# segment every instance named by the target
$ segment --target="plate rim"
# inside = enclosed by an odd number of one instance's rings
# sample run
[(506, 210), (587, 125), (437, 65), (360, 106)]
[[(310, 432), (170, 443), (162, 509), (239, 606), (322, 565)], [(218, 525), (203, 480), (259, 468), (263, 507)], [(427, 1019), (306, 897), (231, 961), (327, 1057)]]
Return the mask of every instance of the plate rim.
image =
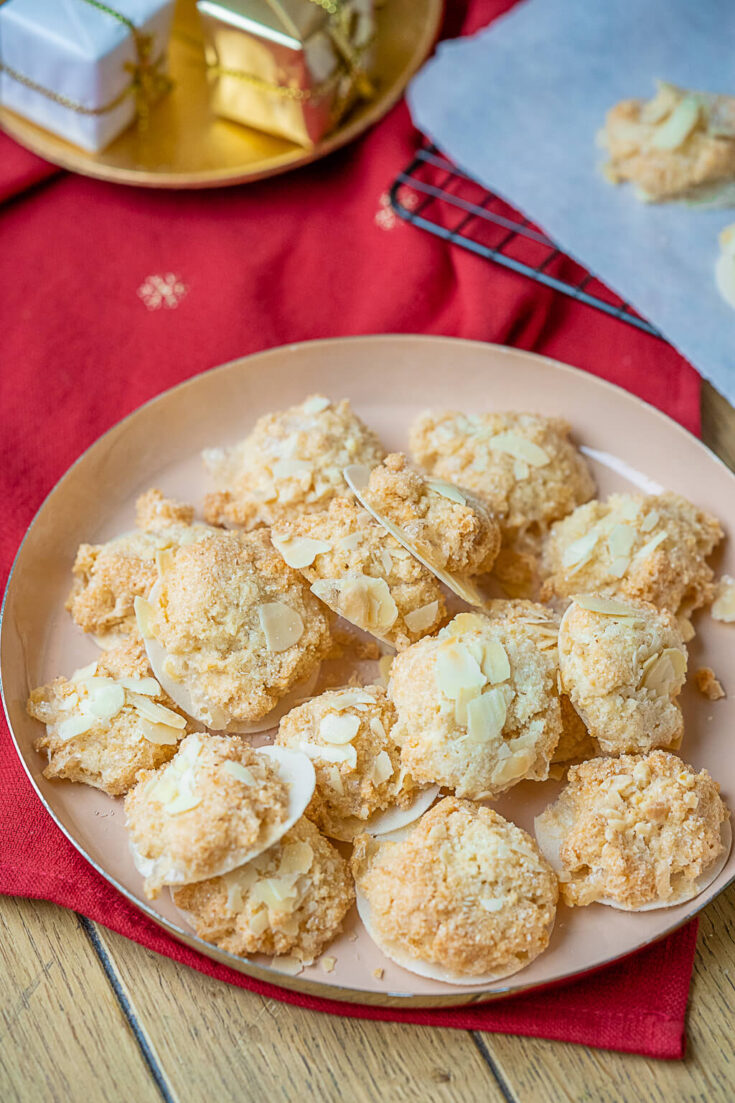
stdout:
[[(350, 120), (351, 111), (344, 125), (340, 124), (322, 141), (311, 148), (297, 146), (273, 157), (271, 165), (254, 171), (207, 169), (186, 173), (119, 167), (95, 160), (95, 154), (77, 147), (0, 104), (0, 132), (4, 132), (24, 148), (59, 168), (89, 178), (132, 187), (180, 190), (208, 190), (264, 180), (310, 164), (342, 148), (362, 135), (388, 114), (402, 97), (409, 83), (429, 56), (438, 39), (445, 12), (445, 0), (425, 0), (429, 18), (417, 22), (418, 30), (413, 51), (407, 64), (391, 87), (369, 103), (365, 110)], [(57, 151), (55, 142), (61, 143)]]
[[(262, 983), (332, 1002), (398, 1008), (439, 1008), (464, 1007), (556, 988), (594, 974), (662, 940), (681, 928), (735, 882), (735, 872), (710, 896), (697, 905), (698, 897), (693, 898), (691, 910), (656, 935), (637, 944), (634, 948), (611, 956), (589, 968), (565, 973), (542, 982), (461, 993), (420, 994), (397, 992), (380, 992), (332, 985), (327, 981), (292, 976), (221, 949), (176, 925), (134, 895), (96, 862), (61, 822), (43, 795), (30, 772), (11, 722), (6, 698), (4, 673), (0, 662), (0, 692), (6, 721), (16, 755), (37, 797), (57, 827), (89, 865), (135, 908), (177, 940), (202, 955)], [(689, 439), (719, 465), (735, 485), (735, 474), (701, 439), (661, 410), (618, 385), (584, 370), (539, 353), (491, 342), (440, 335), (403, 333), (386, 333), (315, 339), (282, 344), (248, 354), (204, 370), (152, 396), (113, 424), (86, 447), (54, 484), (39, 504), (13, 558), (0, 607), (0, 646), (4, 637), (6, 608), (17, 564), (30, 533), (49, 499), (87, 455), (144, 409), (164, 400), (175, 391), (198, 385), (202, 378), (213, 373), (237, 370), (249, 371), (267, 358), (287, 351), (297, 356), (302, 349), (328, 345), (363, 343), (386, 344), (442, 343), (452, 347), (462, 345), (512, 358), (530, 359), (572, 376), (583, 376), (586, 383), (605, 391), (615, 392), (618, 398), (637, 406), (642, 406)]]

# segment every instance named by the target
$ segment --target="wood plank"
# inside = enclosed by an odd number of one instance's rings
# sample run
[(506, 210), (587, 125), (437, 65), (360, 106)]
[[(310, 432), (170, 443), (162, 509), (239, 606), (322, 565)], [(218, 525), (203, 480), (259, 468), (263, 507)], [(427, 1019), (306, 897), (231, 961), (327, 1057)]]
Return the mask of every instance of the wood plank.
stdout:
[(735, 469), (735, 411), (725, 398), (708, 383), (704, 380), (702, 384), (701, 397), (702, 439), (730, 468)]
[(542, 1103), (561, 1103), (565, 1101), (600, 1103), (683, 1103), (696, 1100), (711, 1103), (731, 1103), (735, 1095), (735, 1048), (733, 1044), (732, 1007), (735, 1000), (735, 885), (702, 912), (688, 1020), (688, 1049), (684, 1062), (657, 1061), (641, 1057), (587, 1049), (580, 1046), (504, 1036), (482, 1034), (482, 1039), (502, 1079), (519, 1099)]
[(504, 1096), (470, 1034), (464, 1031), (346, 1019), (312, 1012), (261, 997), (212, 979), (159, 956), (103, 928), (97, 927), (140, 1025), (179, 1103), (215, 1099), (220, 1103), (247, 1098), (273, 1103), (317, 1100), (321, 1103), (402, 1103), (419, 1099), (428, 1103), (502, 1103)]
[(87, 1100), (94, 1101), (133, 1100), (137, 1103), (159, 1103), (160, 1096), (143, 1056), (100, 963), (76, 916), (49, 903), (0, 897), (0, 1098), (4, 1103)]

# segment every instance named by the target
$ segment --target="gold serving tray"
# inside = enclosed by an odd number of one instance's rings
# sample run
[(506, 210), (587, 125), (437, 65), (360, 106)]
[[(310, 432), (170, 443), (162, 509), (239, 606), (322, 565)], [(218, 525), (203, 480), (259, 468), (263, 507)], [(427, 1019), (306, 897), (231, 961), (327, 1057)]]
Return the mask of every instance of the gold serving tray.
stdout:
[(353, 140), (390, 111), (430, 51), (437, 36), (443, 9), (443, 0), (388, 0), (378, 8), (375, 75), (376, 95), (372, 100), (356, 105), (330, 135), (310, 150), (284, 140), (214, 116), (210, 111), (207, 76), (202, 55), (198, 18), (193, 0), (177, 0), (170, 50), (170, 73), (175, 83), (173, 91), (155, 107), (145, 130), (132, 126), (101, 153), (89, 153), (67, 142), (9, 110), (0, 108), (0, 127), (29, 150), (60, 167), (95, 178), (142, 187), (171, 188), (203, 188), (227, 186), (271, 176), (314, 161)]

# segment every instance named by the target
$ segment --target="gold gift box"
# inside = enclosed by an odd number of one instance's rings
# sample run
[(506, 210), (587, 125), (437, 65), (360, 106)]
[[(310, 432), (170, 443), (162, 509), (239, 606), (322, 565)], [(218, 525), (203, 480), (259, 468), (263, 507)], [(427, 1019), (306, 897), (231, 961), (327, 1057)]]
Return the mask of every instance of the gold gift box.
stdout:
[(207, 63), (212, 83), (212, 106), (216, 114), (288, 139), (308, 149), (322, 139), (357, 98), (373, 94), (369, 76), (375, 27), (373, 0), (196, 0), (204, 33)]

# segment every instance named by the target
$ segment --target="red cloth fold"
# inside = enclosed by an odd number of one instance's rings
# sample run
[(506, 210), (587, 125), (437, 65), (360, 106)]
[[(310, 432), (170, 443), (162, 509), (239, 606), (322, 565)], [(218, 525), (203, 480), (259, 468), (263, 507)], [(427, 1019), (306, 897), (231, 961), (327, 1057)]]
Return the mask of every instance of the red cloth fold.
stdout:
[[(419, 141), (401, 103), (372, 131), (352, 146), (298, 172), (221, 192), (160, 192), (130, 189), (58, 173), (0, 134), (0, 200), (15, 197), (0, 208), (0, 418), (0, 493), (6, 509), (0, 533), (0, 571), (6, 574), (27, 525), (44, 497), (72, 461), (108, 427), (156, 393), (206, 368), (266, 347), (309, 338), (377, 332), (414, 332), (447, 334), (532, 348), (619, 383), (697, 432), (699, 425), (699, 380), (693, 369), (667, 345), (402, 223), (387, 208), (387, 190)], [(47, 899), (69, 906), (161, 953), (229, 982), (314, 1009), (347, 1015), (542, 1036), (670, 1058), (683, 1054), (685, 1009), (696, 935), (694, 924), (623, 962), (560, 989), (456, 1011), (377, 1009), (322, 1001), (258, 984), (181, 946), (144, 918), (91, 869), (50, 822), (17, 761), (5, 726), (0, 731), (0, 892)], [(451, 7), (449, 31), (474, 30), (510, 6), (507, 0), (479, 0)]]

